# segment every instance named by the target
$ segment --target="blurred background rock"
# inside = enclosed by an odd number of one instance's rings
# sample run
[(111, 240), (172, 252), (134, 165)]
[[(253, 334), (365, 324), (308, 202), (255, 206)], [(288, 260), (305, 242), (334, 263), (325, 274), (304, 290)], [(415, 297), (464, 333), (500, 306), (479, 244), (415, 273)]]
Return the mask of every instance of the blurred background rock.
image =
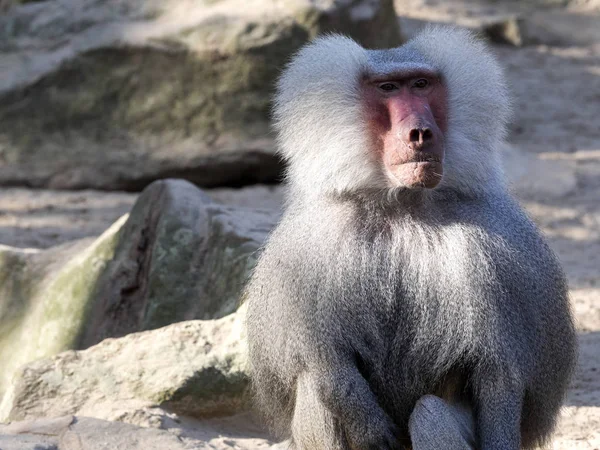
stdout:
[(269, 103), (277, 73), (292, 53), (318, 33), (336, 30), (350, 35), (368, 47), (389, 47), (401, 43), (392, 0), (335, 2), (240, 0), (203, 1), (93, 0), (46, 1), (10, 9), (0, 20), (3, 68), (0, 86), (0, 184), (55, 188), (88, 188), (138, 191), (157, 178), (182, 177), (206, 187), (243, 185), (277, 180), (282, 168), (273, 153), (274, 145), (269, 129)]
[(506, 173), (516, 194), (549, 238), (567, 270), (581, 341), (580, 363), (554, 445), (558, 449), (592, 449), (600, 447), (600, 47), (600, 2), (596, 0), (202, 0), (0, 0), (0, 245), (0, 422), (0, 449), (161, 448), (260, 449), (272, 444), (249, 412), (240, 291), (267, 234), (279, 218), (285, 190), (279, 184), (282, 172), (269, 122), (270, 100), (278, 73), (294, 51), (319, 33), (339, 31), (372, 48), (400, 45), (427, 23), (450, 23), (470, 28), (491, 42), (506, 71), (514, 98), (515, 112), (504, 154)]

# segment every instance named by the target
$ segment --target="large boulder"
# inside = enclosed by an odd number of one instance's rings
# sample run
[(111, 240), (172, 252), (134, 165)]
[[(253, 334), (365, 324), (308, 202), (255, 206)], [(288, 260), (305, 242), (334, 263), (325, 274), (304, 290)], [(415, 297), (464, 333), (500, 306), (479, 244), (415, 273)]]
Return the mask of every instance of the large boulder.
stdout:
[(293, 0), (284, 2), (270, 0), (49, 0), (12, 7), (0, 20), (0, 185), (24, 185), (37, 187), (139, 190), (156, 178), (183, 177), (202, 186), (233, 185), (275, 179), (282, 168), (274, 153), (274, 144), (268, 124), (271, 97), (276, 76), (291, 54), (316, 34), (328, 31), (339, 31), (353, 37), (369, 48), (395, 46), (401, 41), (392, 0), (322, 0)]
[(146, 408), (162, 407), (176, 414), (199, 417), (230, 415), (242, 411), (247, 405), (247, 354), (243, 332), (244, 307), (237, 312), (219, 320), (181, 322), (160, 329), (132, 334), (116, 339), (108, 339), (86, 350), (65, 352), (51, 358), (32, 362), (22, 367), (15, 375), (0, 407), (0, 420), (25, 420), (74, 414), (112, 420), (132, 420)]
[(270, 210), (256, 210), (213, 203), (200, 189), (185, 181), (166, 180), (153, 183), (140, 195), (130, 215), (122, 218), (96, 240), (86, 240), (42, 251), (0, 247), (0, 359), (3, 363), (0, 379), (0, 395), (2, 395), (15, 370), (27, 362), (54, 355), (64, 350), (86, 348), (110, 337), (119, 337), (134, 332), (153, 329), (184, 320), (221, 318), (235, 311), (238, 306), (241, 289), (256, 260), (256, 252), (277, 220), (277, 214)]
[(278, 219), (278, 215), (272, 211), (228, 206), (213, 202), (206, 194), (188, 182), (180, 180), (156, 181), (140, 195), (122, 230), (112, 259), (98, 278), (86, 327), (79, 343), (80, 348), (85, 348), (109, 337), (118, 337), (137, 331), (153, 329), (184, 320), (221, 318), (235, 311), (238, 305), (241, 290), (256, 261), (257, 251)]

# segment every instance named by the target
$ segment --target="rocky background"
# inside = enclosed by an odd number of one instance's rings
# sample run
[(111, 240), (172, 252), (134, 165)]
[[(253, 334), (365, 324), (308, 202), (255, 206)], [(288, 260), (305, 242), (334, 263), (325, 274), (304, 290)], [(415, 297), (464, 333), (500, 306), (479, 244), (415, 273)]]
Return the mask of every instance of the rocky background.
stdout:
[(553, 446), (557, 449), (600, 449), (600, 2), (596, 0), (449, 0), (284, 0), (0, 0), (0, 349), (0, 450), (193, 449), (268, 449), (273, 443), (249, 410), (245, 349), (239, 295), (259, 248), (280, 215), (285, 189), (277, 184), (281, 171), (269, 125), (269, 100), (277, 73), (292, 52), (318, 33), (336, 30), (350, 35), (368, 47), (397, 46), (429, 22), (454, 23), (477, 30), (484, 39), (489, 39), (506, 69), (514, 97), (515, 113), (504, 155), (506, 172), (518, 197), (549, 238), (567, 270), (580, 336), (580, 361)]

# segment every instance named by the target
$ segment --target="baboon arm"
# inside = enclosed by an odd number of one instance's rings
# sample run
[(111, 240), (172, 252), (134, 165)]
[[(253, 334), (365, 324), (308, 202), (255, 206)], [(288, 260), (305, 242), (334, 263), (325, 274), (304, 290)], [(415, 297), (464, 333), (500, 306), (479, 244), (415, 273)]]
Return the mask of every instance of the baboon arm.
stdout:
[(480, 369), (474, 377), (477, 381), (474, 391), (474, 404), (479, 444), (480, 450), (519, 450), (521, 446), (521, 413), (523, 406), (524, 390), (518, 376), (500, 367)]
[(347, 365), (330, 367), (324, 370), (316, 370), (310, 375), (315, 383), (317, 394), (324, 405), (340, 420), (351, 448), (364, 448), (393, 449), (398, 448), (397, 431), (392, 421), (378, 403), (366, 380), (355, 366), (348, 364)]

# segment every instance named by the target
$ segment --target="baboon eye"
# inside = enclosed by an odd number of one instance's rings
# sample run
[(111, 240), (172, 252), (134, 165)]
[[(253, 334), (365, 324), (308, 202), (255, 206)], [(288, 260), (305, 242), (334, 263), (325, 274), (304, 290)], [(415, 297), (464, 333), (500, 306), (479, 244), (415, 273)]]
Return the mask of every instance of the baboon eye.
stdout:
[(395, 84), (391, 83), (382, 83), (378, 86), (380, 90), (387, 91), (392, 91), (398, 89), (398, 88)]
[(429, 83), (428, 80), (424, 79), (418, 79), (413, 83), (413, 87), (420, 89), (422, 89), (428, 86)]

